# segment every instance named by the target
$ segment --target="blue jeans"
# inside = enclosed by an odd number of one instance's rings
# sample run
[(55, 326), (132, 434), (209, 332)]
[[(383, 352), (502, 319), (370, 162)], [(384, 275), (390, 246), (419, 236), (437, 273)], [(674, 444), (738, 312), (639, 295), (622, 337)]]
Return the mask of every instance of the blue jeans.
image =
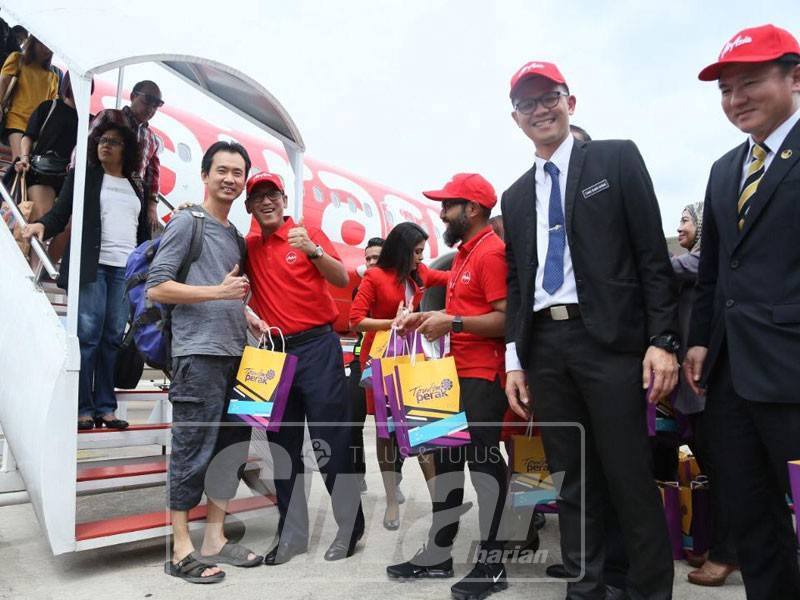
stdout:
[(114, 382), (115, 363), (129, 313), (129, 306), (125, 290), (125, 268), (98, 265), (97, 280), (81, 285), (79, 295), (78, 322), (78, 336), (80, 344), (81, 364), (79, 383), (79, 417), (97, 417), (114, 413), (117, 407)]

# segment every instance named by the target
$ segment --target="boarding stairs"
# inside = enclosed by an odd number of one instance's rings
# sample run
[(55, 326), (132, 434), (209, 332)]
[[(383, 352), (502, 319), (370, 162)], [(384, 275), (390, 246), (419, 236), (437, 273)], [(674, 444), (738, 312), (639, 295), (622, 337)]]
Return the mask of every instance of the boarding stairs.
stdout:
[[(67, 293), (56, 286), (46, 267), (33, 272), (16, 245), (9, 229), (0, 223), (0, 260), (4, 266), (0, 281), (0, 302), (5, 314), (0, 323), (0, 438), (3, 452), (0, 467), (0, 507), (29, 498), (54, 554), (59, 554), (166, 536), (171, 532), (165, 486), (170, 447), (171, 410), (167, 397), (169, 382), (161, 373), (147, 368), (136, 390), (117, 390), (118, 416), (132, 422), (127, 430), (94, 429), (80, 432), (76, 430), (78, 353), (77, 339), (70, 339), (66, 331)], [(239, 496), (229, 504), (229, 511), (242, 520), (273, 509), (274, 497), (256, 494), (242, 486)], [(200, 526), (207, 515), (204, 503), (190, 512), (191, 525)], [(246, 469), (260, 469), (259, 459), (251, 456)], [(0, 185), (0, 194), (9, 206), (8, 192)], [(23, 357), (38, 357), (35, 362)]]

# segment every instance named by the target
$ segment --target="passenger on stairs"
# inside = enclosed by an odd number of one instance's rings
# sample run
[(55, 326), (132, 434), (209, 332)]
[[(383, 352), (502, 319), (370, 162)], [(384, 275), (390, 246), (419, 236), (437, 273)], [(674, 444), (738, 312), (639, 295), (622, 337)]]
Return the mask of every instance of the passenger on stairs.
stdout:
[[(172, 378), (169, 395), (173, 410), (172, 441), (168, 485), (174, 539), (172, 558), (164, 567), (168, 574), (195, 583), (219, 582), (226, 574), (213, 564), (219, 562), (244, 567), (259, 565), (263, 559), (244, 547), (227, 540), (222, 529), (228, 503), (236, 494), (242, 469), (247, 457), (251, 431), (243, 424), (218, 427), (225, 417), (246, 339), (247, 322), (243, 303), (249, 292), (248, 279), (239, 273), (244, 261), (244, 239), (228, 218), (232, 204), (241, 193), (251, 164), (247, 151), (237, 143), (215, 142), (202, 158), (201, 174), (207, 192), (203, 204), (175, 214), (164, 233), (147, 280), (148, 297), (157, 302), (175, 305), (172, 315)], [(189, 536), (188, 511), (198, 505), (204, 492), (208, 498), (207, 523), (200, 553), (196, 552)], [(193, 231), (201, 218), (203, 223), (202, 249), (198, 258), (190, 264), (183, 284), (176, 281), (191, 251)]]
[[(128, 423), (115, 417), (117, 403), (114, 386), (115, 361), (129, 313), (128, 301), (125, 292), (125, 267), (128, 256), (137, 245), (150, 238), (148, 216), (141, 191), (132, 178), (140, 157), (136, 135), (125, 126), (108, 124), (101, 128), (97, 128), (89, 139), (88, 162), (85, 186), (78, 317), (78, 337), (80, 342), (81, 368), (79, 380), (78, 429), (87, 429), (104, 426), (115, 429), (127, 429)], [(41, 240), (49, 239), (65, 230), (72, 214), (74, 175), (73, 169), (68, 175), (54, 207), (36, 222), (28, 225), (22, 233), (28, 239), (35, 235)], [(67, 247), (57, 283), (66, 290), (71, 265)]]

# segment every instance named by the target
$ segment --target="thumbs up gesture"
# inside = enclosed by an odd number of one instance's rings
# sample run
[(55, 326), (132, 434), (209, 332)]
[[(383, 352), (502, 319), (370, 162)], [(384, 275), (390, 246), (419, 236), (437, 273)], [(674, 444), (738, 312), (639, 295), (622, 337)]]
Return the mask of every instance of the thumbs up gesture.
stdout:
[(304, 224), (304, 219), (302, 216), (297, 225), (289, 230), (287, 240), (289, 245), (303, 252), (309, 256), (314, 253), (316, 249), (316, 245), (310, 238)]
[(245, 276), (239, 276), (239, 266), (237, 263), (233, 268), (225, 277), (223, 281), (218, 287), (219, 295), (219, 299), (232, 299), (241, 300), (245, 298), (249, 292), (250, 287), (248, 278)]

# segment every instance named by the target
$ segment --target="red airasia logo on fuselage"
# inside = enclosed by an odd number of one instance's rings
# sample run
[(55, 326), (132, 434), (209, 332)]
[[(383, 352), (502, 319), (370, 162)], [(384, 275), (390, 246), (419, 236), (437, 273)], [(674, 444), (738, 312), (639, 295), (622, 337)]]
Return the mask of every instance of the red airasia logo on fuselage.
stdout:
[(294, 264), (297, 260), (297, 256), (296, 252), (292, 251), (291, 251), (286, 254), (285, 259), (288, 264)]

